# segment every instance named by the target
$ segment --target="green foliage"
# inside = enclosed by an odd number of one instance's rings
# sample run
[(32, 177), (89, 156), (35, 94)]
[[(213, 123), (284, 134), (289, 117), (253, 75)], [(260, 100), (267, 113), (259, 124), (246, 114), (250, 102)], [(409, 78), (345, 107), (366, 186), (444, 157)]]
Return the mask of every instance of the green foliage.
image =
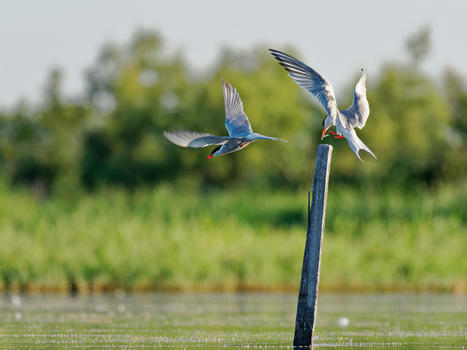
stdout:
[(405, 44), (409, 54), (410, 54), (412, 61), (414, 65), (418, 65), (421, 61), (427, 57), (431, 48), (430, 35), (431, 34), (429, 26), (424, 26), (416, 32), (410, 35), (407, 39)]
[[(0, 282), (3, 288), (101, 289), (106, 288), (243, 288), (296, 286), (303, 249), (305, 214), (303, 193), (296, 190), (311, 185), (314, 154), (318, 144), (325, 113), (308, 94), (302, 91), (262, 46), (243, 52), (224, 49), (216, 62), (203, 73), (194, 74), (179, 54), (167, 54), (161, 35), (140, 31), (125, 45), (106, 44), (86, 74), (86, 91), (82, 98), (64, 98), (61, 72), (55, 69), (50, 73), (41, 104), (33, 107), (24, 102), (0, 113), (0, 169), (2, 180), (0, 192)], [(413, 288), (463, 289), (467, 272), (465, 262), (467, 146), (467, 88), (461, 76), (452, 70), (446, 72), (441, 86), (411, 63), (384, 65), (376, 76), (368, 78), (368, 94), (371, 112), (366, 127), (357, 133), (379, 158), (375, 161), (362, 151), (363, 163), (351, 152), (345, 140), (325, 139), (335, 147), (333, 156), (323, 276), (323, 286), (393, 288), (398, 285)], [(221, 78), (230, 82), (239, 92), (252, 125), (257, 132), (289, 140), (287, 144), (259, 141), (242, 151), (207, 161), (208, 149), (182, 149), (163, 138), (164, 129), (187, 129), (225, 135)], [(357, 75), (349, 84), (346, 107), (350, 104)], [(421, 47), (416, 61), (428, 52)]]
[(439, 180), (442, 175), (441, 171), (446, 153), (449, 148), (448, 141), (449, 135), (450, 116), (446, 100), (439, 93), (432, 82), (418, 72), (412, 70), (407, 67), (389, 66), (383, 69), (379, 82), (373, 90), (369, 91), (373, 119), (369, 120), (366, 128), (360, 133), (368, 144), (374, 145), (374, 151), (383, 159), (365, 175), (371, 178), (388, 180), (394, 183), (398, 182), (415, 181), (431, 184), (434, 180)]
[(44, 105), (34, 111), (24, 103), (16, 107), (12, 115), (6, 113), (0, 114), (0, 156), (3, 172), (2, 176), (6, 176), (14, 183), (24, 183), (32, 185), (35, 189), (43, 193), (48, 193), (53, 185), (69, 190), (77, 187), (80, 170), (76, 162), (81, 156), (82, 148), (82, 137), (88, 113), (87, 108), (76, 102), (65, 102), (61, 96), (61, 72), (55, 69), (50, 75), (44, 95)]
[[(222, 50), (217, 61), (203, 73), (194, 75), (179, 54), (167, 54), (163, 40), (157, 33), (140, 31), (125, 45), (107, 44), (100, 51), (95, 62), (87, 71), (85, 98), (71, 100), (64, 98), (61, 87), (62, 75), (58, 69), (50, 73), (41, 105), (33, 108), (22, 102), (11, 110), (0, 112), (0, 164), (3, 174), (14, 183), (25, 183), (45, 193), (55, 190), (67, 192), (83, 188), (92, 189), (108, 185), (129, 188), (175, 180), (197, 188), (246, 184), (254, 186), (297, 187), (309, 184), (312, 168), (309, 162), (318, 144), (324, 113), (311, 97), (295, 85), (263, 46), (246, 51)], [(371, 112), (366, 128), (357, 132), (380, 159), (361, 163), (349, 149), (345, 140), (325, 139), (335, 146), (332, 181), (336, 183), (388, 183), (401, 185), (432, 184), (464, 178), (467, 172), (467, 102), (467, 89), (461, 77), (452, 70), (446, 73), (442, 90), (432, 79), (409, 62), (383, 66), (376, 77), (369, 77), (368, 90)], [(253, 127), (258, 132), (287, 139), (288, 144), (260, 141), (240, 152), (206, 161), (209, 150), (183, 149), (168, 142), (162, 132), (169, 129), (190, 129), (224, 135), (224, 110), (221, 83), (223, 77), (238, 89)], [(423, 31), (409, 40), (410, 47), (429, 46), (429, 35)], [(352, 103), (351, 92), (358, 76), (348, 84), (346, 107)]]
[[(240, 189), (234, 193), (227, 191), (215, 191), (205, 194), (164, 185), (151, 190), (140, 190), (130, 193), (121, 190), (105, 191), (73, 198), (58, 196), (45, 200), (17, 190), (11, 191), (4, 185), (0, 190), (0, 233), (0, 289), (45, 290), (65, 290), (95, 291), (115, 288), (138, 289), (270, 289), (293, 288), (298, 287), (306, 226), (306, 191), (270, 192)], [(321, 287), (325, 289), (373, 289), (462, 290), (466, 285), (467, 267), (464, 257), (467, 248), (465, 211), (467, 187), (465, 183), (431, 192), (417, 190), (409, 193), (376, 188), (354, 189), (334, 186), (329, 194), (321, 280)]]

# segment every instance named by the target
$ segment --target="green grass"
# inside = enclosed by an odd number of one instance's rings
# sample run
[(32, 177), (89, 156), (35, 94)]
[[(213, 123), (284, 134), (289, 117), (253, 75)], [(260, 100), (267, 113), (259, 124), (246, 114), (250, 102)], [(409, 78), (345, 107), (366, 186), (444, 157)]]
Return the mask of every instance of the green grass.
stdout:
[[(184, 290), (290, 289), (298, 287), (306, 229), (306, 191), (280, 192), (243, 189), (202, 193), (165, 185), (132, 193), (121, 190), (107, 190), (92, 194), (75, 194), (55, 196), (44, 199), (22, 190), (12, 190), (3, 184), (0, 188), (0, 289), (11, 290), (97, 291), (118, 288), (137, 290), (179, 289)], [(357, 290), (435, 290), (465, 292), (467, 287), (467, 185), (445, 186), (433, 191), (414, 190), (405, 193), (395, 188), (376, 188), (358, 189), (331, 185), (329, 193), (320, 285), (322, 289)]]

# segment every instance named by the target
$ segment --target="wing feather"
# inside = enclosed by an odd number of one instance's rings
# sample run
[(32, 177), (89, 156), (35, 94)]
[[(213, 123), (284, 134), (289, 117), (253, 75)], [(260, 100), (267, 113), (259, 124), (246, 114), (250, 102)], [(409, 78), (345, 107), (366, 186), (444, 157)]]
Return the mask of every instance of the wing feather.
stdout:
[(354, 91), (353, 104), (346, 110), (341, 112), (346, 116), (347, 120), (347, 124), (351, 127), (357, 127), (361, 129), (365, 126), (367, 120), (370, 112), (369, 104), (366, 95), (366, 73), (362, 71), (362, 75), (355, 87)]
[(301, 87), (311, 93), (320, 103), (335, 124), (338, 116), (338, 107), (336, 101), (335, 94), (332, 86), (323, 76), (307, 65), (295, 58), (280, 51), (272, 49), (268, 49), (271, 53), (288, 72), (290, 77)]
[(230, 136), (240, 136), (251, 133), (252, 129), (248, 118), (243, 110), (243, 105), (237, 90), (232, 87), (229, 83), (223, 81), (223, 91), (226, 117), (225, 122), (225, 126)]
[(226, 143), (230, 138), (229, 137), (217, 136), (211, 134), (205, 133), (200, 133), (192, 131), (184, 131), (164, 131), (164, 135), (168, 140), (177, 145), (183, 147), (200, 148), (212, 145), (222, 145)]

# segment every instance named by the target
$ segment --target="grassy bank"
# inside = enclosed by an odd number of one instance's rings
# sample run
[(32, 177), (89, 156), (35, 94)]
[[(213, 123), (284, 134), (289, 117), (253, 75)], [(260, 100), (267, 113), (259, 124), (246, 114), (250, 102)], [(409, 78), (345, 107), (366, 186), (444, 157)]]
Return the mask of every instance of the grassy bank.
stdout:
[[(132, 193), (116, 190), (108, 190), (93, 194), (39, 198), (26, 191), (11, 190), (3, 184), (0, 189), (0, 289), (11, 290), (97, 291), (115, 288), (140, 290), (187, 289), (289, 289), (298, 287), (306, 226), (306, 191), (280, 192), (254, 190), (220, 191), (198, 193), (167, 186)], [(396, 290), (432, 290), (465, 292), (467, 285), (467, 216), (467, 185), (446, 186), (431, 192), (419, 190), (404, 193), (396, 189), (354, 189), (330, 186), (321, 276), (321, 289)]]

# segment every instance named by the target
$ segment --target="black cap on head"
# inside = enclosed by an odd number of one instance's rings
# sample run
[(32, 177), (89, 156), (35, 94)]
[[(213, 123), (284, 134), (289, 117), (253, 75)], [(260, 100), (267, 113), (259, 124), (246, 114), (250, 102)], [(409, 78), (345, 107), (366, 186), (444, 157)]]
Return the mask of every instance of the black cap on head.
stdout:
[(212, 155), (221, 148), (221, 145), (218, 146), (209, 154)]

